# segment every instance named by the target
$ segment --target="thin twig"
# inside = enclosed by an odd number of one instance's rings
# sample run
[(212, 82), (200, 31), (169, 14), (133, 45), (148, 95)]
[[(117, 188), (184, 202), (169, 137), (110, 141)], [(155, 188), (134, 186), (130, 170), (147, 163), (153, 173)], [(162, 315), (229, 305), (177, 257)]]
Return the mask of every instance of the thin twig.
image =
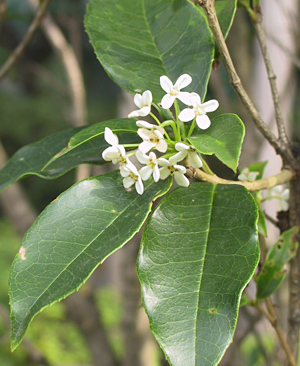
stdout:
[(250, 191), (254, 191), (271, 188), (278, 185), (289, 182), (294, 178), (294, 172), (286, 169), (275, 175), (270, 177), (251, 182), (234, 181), (221, 178), (216, 175), (211, 175), (206, 173), (199, 169), (193, 169), (187, 160), (184, 165), (187, 167), (187, 175), (191, 178), (195, 178), (201, 181), (216, 184), (242, 185)]
[(280, 343), (286, 355), (289, 362), (290, 366), (297, 366), (297, 364), (293, 356), (290, 348), (283, 334), (276, 312), (270, 299), (271, 298), (267, 298), (265, 301), (266, 307), (267, 305), (267, 310), (261, 305), (259, 303), (255, 305), (255, 308), (261, 312), (269, 321), (275, 330), (278, 337)]
[(266, 68), (271, 89), (273, 101), (275, 112), (275, 118), (277, 126), (279, 138), (285, 145), (289, 144), (285, 129), (285, 126), (281, 109), (279, 98), (279, 93), (277, 87), (276, 80), (276, 76), (274, 72), (268, 50), (266, 42), (266, 37), (264, 29), (262, 25), (262, 18), (263, 17), (259, 16), (257, 21), (252, 21), (260, 46)]
[(33, 37), (41, 22), (45, 14), (48, 5), (51, 0), (44, 0), (41, 4), (37, 12), (35, 17), (30, 26), (25, 36), (21, 42), (13, 52), (9, 58), (5, 63), (0, 70), (0, 79), (4, 77), (8, 71), (9, 71), (19, 58), (26, 47)]
[(0, 0), (0, 28), (1, 26), (3, 21), (7, 8), (6, 0)]
[(288, 161), (293, 167), (297, 167), (297, 163), (294, 158), (290, 149), (289, 146), (278, 140), (265, 123), (246, 92), (236, 71), (227, 47), (219, 24), (214, 5), (214, 0), (199, 0), (199, 4), (204, 10), (206, 14), (209, 26), (213, 34), (229, 78), (230, 82), (255, 124), (257, 128), (272, 146), (274, 147), (275, 151)]

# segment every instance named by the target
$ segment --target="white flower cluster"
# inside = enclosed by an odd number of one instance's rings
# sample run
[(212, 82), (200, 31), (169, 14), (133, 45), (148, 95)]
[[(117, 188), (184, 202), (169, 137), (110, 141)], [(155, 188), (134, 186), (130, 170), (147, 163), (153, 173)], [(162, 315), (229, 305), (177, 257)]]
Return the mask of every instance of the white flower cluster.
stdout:
[[(193, 121), (188, 136), (192, 133), (196, 123), (200, 129), (206, 129), (210, 127), (211, 122), (205, 113), (215, 111), (219, 105), (215, 99), (202, 104), (199, 94), (194, 93), (184, 92), (180, 91), (192, 82), (192, 77), (186, 74), (180, 76), (174, 85), (167, 76), (160, 76), (160, 84), (162, 88), (166, 93), (161, 101), (162, 108), (169, 109), (177, 99), (189, 106), (178, 113), (176, 109), (176, 118), (177, 124), (173, 121), (166, 121), (162, 123), (151, 113), (152, 97), (152, 93), (148, 90), (134, 96), (134, 103), (139, 109), (130, 113), (127, 117), (144, 117), (150, 114), (158, 124), (156, 125), (140, 120), (135, 123), (139, 128), (137, 133), (143, 141), (137, 145), (138, 149), (135, 154), (139, 162), (145, 165), (139, 171), (129, 159), (129, 155), (126, 155), (125, 145), (120, 144), (117, 136), (106, 126), (104, 137), (107, 143), (112, 145), (103, 151), (102, 156), (105, 161), (112, 161), (113, 164), (119, 163), (120, 173), (123, 178), (123, 185), (127, 189), (134, 185), (138, 194), (143, 194), (144, 190), (143, 181), (148, 180), (152, 175), (155, 182), (161, 179), (163, 180), (172, 175), (179, 186), (189, 187), (189, 181), (185, 174), (187, 169), (177, 163), (188, 157), (191, 165), (195, 168), (199, 168), (203, 165), (201, 159), (196, 149), (186, 140), (186, 136), (181, 136), (180, 123)], [(174, 135), (173, 140), (168, 134), (164, 127), (168, 125), (173, 129)], [(158, 159), (155, 153), (151, 149), (155, 149), (161, 153), (169, 152)]]

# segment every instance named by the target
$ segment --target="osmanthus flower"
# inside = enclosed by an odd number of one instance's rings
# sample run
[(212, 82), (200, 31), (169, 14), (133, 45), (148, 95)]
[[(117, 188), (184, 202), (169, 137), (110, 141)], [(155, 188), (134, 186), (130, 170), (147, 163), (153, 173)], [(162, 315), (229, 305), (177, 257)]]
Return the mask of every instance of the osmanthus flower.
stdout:
[(193, 146), (184, 144), (184, 143), (179, 142), (175, 144), (175, 149), (179, 152), (173, 156), (173, 159), (178, 161), (178, 162), (188, 157), (190, 163), (192, 167), (196, 169), (202, 167), (202, 163), (201, 159), (198, 154), (196, 149)]
[(141, 128), (139, 128), (137, 132), (139, 136), (143, 139), (143, 141), (139, 146), (139, 150), (144, 154), (151, 150), (154, 146), (158, 151), (162, 152), (166, 152), (167, 150), (168, 145), (163, 136), (164, 132), (164, 130), (162, 127), (150, 124), (150, 123), (143, 121), (137, 121), (137, 126), (144, 126)]
[(114, 134), (110, 128), (106, 127), (105, 128), (104, 139), (105, 139), (107, 143), (111, 145), (111, 146), (106, 149), (102, 152), (102, 156), (105, 161), (112, 161), (113, 164), (116, 164), (118, 162), (122, 162), (125, 158), (126, 160), (126, 153), (125, 148), (121, 145), (119, 145), (119, 141), (117, 135)]
[(158, 164), (163, 167), (159, 169), (160, 173), (160, 179), (165, 180), (170, 174), (174, 174), (173, 175), (177, 184), (184, 187), (188, 187), (190, 183), (188, 179), (184, 174), (186, 173), (186, 168), (183, 166), (175, 164), (179, 161), (173, 156), (168, 160), (164, 158), (159, 158), (158, 160)]
[(187, 105), (190, 105), (190, 93), (188, 92), (181, 92), (180, 90), (185, 87), (189, 85), (192, 81), (192, 80), (191, 76), (187, 74), (184, 74), (179, 77), (174, 85), (173, 84), (171, 80), (166, 76), (164, 75), (160, 77), (160, 84), (162, 88), (167, 94), (162, 98), (161, 102), (161, 106), (165, 109), (169, 109), (173, 104), (176, 98), (177, 98)]
[(284, 189), (283, 188), (283, 187), (279, 185), (280, 186), (276, 186), (267, 190), (267, 198), (270, 199), (275, 198), (279, 199), (279, 204), (281, 208), (283, 211), (287, 211), (289, 208), (289, 204), (290, 192), (288, 188)]
[(134, 117), (142, 117), (146, 116), (150, 113), (151, 109), (152, 99), (152, 95), (151, 91), (147, 90), (145, 91), (144, 91), (142, 95), (137, 93), (134, 97), (134, 102), (137, 107), (141, 109), (137, 110), (136, 110), (132, 112), (128, 115), (129, 118)]
[(218, 108), (219, 104), (217, 100), (211, 100), (206, 102), (202, 104), (200, 96), (196, 93), (190, 93), (190, 104), (193, 108), (188, 108), (184, 109), (179, 113), (178, 118), (183, 122), (187, 122), (192, 120), (196, 117), (196, 122), (199, 128), (204, 130), (208, 128), (211, 124), (210, 120), (206, 113), (215, 111)]
[(143, 164), (146, 164), (146, 166), (142, 167), (140, 171), (140, 173), (142, 180), (147, 180), (150, 178), (151, 174), (153, 174), (153, 178), (156, 183), (159, 179), (160, 177), (160, 173), (159, 171), (157, 158), (154, 152), (150, 152), (149, 157), (148, 155), (144, 154), (138, 150), (136, 153), (136, 156), (139, 162)]
[(246, 182), (250, 182), (255, 181), (259, 173), (257, 172), (251, 171), (250, 172), (248, 168), (244, 168), (241, 173), (238, 177), (239, 180)]
[(134, 184), (135, 184), (135, 188), (138, 194), (142, 195), (144, 191), (144, 188), (141, 176), (138, 171), (136, 167), (130, 161), (123, 170), (121, 174), (124, 178), (123, 181), (123, 185), (125, 189), (131, 188), (130, 187)]

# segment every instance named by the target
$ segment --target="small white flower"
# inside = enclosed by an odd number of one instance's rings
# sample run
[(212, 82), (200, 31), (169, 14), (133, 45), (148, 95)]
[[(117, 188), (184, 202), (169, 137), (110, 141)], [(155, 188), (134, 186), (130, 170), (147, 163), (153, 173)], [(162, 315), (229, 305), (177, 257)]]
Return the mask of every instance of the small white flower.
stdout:
[(105, 161), (112, 161), (113, 164), (116, 164), (117, 162), (121, 162), (125, 159), (126, 155), (126, 153), (125, 148), (121, 145), (119, 145), (119, 141), (117, 135), (114, 134), (110, 128), (106, 127), (105, 126), (105, 130), (104, 137), (107, 143), (111, 145), (111, 146), (106, 149), (102, 152), (102, 156)]
[(211, 100), (202, 104), (200, 97), (197, 93), (190, 93), (190, 103), (193, 108), (187, 108), (182, 110), (179, 114), (178, 118), (183, 122), (187, 122), (192, 120), (196, 117), (196, 122), (199, 128), (204, 130), (210, 127), (211, 122), (209, 118), (206, 113), (215, 111), (218, 108), (219, 104), (217, 100)]
[(160, 84), (162, 88), (167, 94), (162, 98), (161, 105), (164, 109), (169, 109), (173, 104), (176, 98), (177, 98), (187, 105), (191, 104), (189, 98), (191, 93), (179, 91), (189, 85), (192, 81), (192, 80), (191, 76), (187, 74), (182, 74), (178, 79), (174, 85), (168, 77), (164, 75), (160, 77)]
[(144, 154), (151, 150), (154, 146), (158, 151), (162, 152), (166, 152), (168, 146), (166, 141), (164, 140), (163, 135), (159, 129), (159, 126), (155, 126), (155, 128), (151, 130), (145, 129), (147, 128), (142, 128), (138, 129), (137, 133), (143, 140), (143, 141), (139, 146), (139, 150)]
[(289, 204), (290, 192), (288, 188), (284, 189), (283, 188), (283, 187), (279, 185), (267, 190), (267, 198), (270, 199), (275, 198), (279, 199), (279, 204), (282, 210), (283, 211), (287, 211), (289, 208)]
[(161, 127), (157, 125), (151, 124), (150, 123), (145, 121), (140, 120), (136, 122), (136, 124), (138, 127), (145, 128), (151, 130), (158, 130), (163, 136), (165, 132), (164, 128)]
[(157, 158), (154, 152), (150, 152), (149, 157), (145, 154), (144, 154), (138, 150), (136, 153), (136, 156), (140, 163), (145, 164), (146, 164), (140, 171), (140, 173), (142, 180), (147, 180), (150, 178), (151, 174), (153, 174), (153, 178), (156, 183), (160, 179), (160, 174), (158, 166)]
[(238, 177), (239, 180), (246, 182), (251, 182), (255, 181), (259, 173), (257, 172), (249, 171), (249, 169), (248, 168), (244, 168), (241, 173)]
[(122, 176), (124, 177), (123, 181), (123, 185), (125, 189), (131, 188), (130, 187), (135, 183), (135, 187), (138, 194), (142, 195), (144, 191), (144, 188), (142, 180), (140, 175), (135, 166), (130, 162), (124, 168)]
[(159, 169), (160, 171), (160, 179), (164, 180), (171, 174), (173, 174), (175, 179), (176, 183), (181, 186), (188, 187), (190, 183), (188, 179), (184, 174), (186, 173), (186, 169), (184, 166), (178, 165), (176, 163), (177, 161), (173, 156), (168, 160), (164, 158), (159, 158), (157, 163), (163, 167)]
[(179, 152), (176, 154), (171, 158), (176, 159), (177, 159), (178, 162), (182, 160), (187, 157), (188, 157), (190, 163), (192, 167), (196, 169), (202, 167), (202, 162), (194, 146), (184, 144), (184, 143), (179, 142), (175, 144), (175, 149)]
[(151, 109), (152, 99), (152, 95), (151, 91), (147, 90), (148, 91), (144, 91), (142, 95), (140, 94), (135, 94), (134, 98), (134, 102), (137, 107), (141, 109), (137, 110), (136, 110), (132, 112), (128, 115), (129, 118), (134, 117), (142, 117), (146, 116), (150, 113)]

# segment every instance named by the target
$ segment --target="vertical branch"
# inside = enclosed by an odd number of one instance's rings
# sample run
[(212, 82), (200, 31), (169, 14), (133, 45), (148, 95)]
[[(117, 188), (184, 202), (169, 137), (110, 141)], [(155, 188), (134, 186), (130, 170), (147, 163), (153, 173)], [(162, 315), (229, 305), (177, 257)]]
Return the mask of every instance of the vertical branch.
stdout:
[[(18, 60), (22, 53), (33, 37), (41, 22), (45, 14), (48, 5), (51, 0), (44, 0), (41, 4), (37, 11), (36, 15), (27, 32), (25, 36), (21, 42), (13, 52), (9, 58), (5, 63), (0, 70), (0, 79), (4, 77), (6, 74), (16, 62)], [(5, 3), (3, 0), (2, 1), (2, 8), (0, 9), (4, 9), (3, 7)]]
[(7, 8), (6, 0), (0, 0), (0, 28), (1, 26), (3, 21)]
[(295, 165), (295, 160), (288, 146), (281, 141), (280, 142), (265, 123), (246, 92), (236, 71), (227, 47), (219, 24), (214, 5), (214, 0), (199, 0), (199, 2), (206, 14), (209, 26), (213, 34), (225, 67), (230, 80), (230, 82), (255, 124), (257, 128), (271, 145), (277, 153), (286, 158), (290, 164)]
[(262, 17), (258, 16), (257, 20), (252, 20), (260, 46), (262, 54), (266, 68), (271, 89), (275, 112), (275, 118), (277, 126), (279, 138), (285, 145), (289, 145), (285, 129), (285, 126), (281, 109), (279, 98), (279, 93), (277, 87), (276, 80), (276, 76), (274, 72), (267, 47), (266, 40), (265, 32), (262, 25)]

